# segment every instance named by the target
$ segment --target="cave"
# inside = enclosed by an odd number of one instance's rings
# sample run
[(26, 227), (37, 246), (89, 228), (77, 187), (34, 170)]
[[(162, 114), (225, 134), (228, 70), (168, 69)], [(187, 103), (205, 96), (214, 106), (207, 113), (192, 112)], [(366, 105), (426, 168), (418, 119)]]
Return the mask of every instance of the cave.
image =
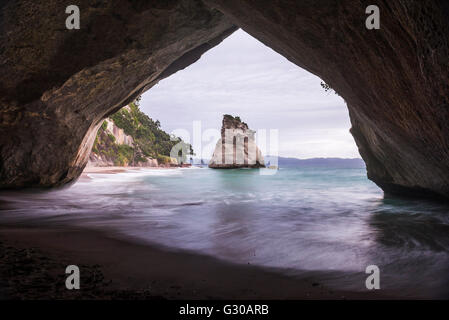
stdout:
[(367, 1), (341, 0), (302, 1), (208, 0), (133, 1), (79, 1), (81, 29), (65, 29), (66, 3), (59, 1), (45, 3), (26, 0), (6, 0), (0, 6), (0, 189), (61, 186), (76, 181), (86, 164), (97, 130), (105, 118), (133, 100), (161, 80), (197, 61), (201, 55), (240, 28), (302, 68), (320, 77), (346, 101), (352, 125), (351, 132), (366, 164), (368, 177), (387, 193), (423, 197), (449, 198), (449, 4), (445, 0), (422, 1), (377, 1), (380, 13), (380, 29), (369, 29), (365, 27)]

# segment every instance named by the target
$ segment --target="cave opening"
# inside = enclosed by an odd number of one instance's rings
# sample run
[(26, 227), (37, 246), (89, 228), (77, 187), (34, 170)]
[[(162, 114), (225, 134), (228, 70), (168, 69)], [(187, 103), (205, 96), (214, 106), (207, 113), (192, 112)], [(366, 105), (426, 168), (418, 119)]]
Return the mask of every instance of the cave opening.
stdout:
[[(197, 62), (161, 81), (142, 95), (140, 103), (141, 109), (151, 117), (158, 120), (166, 131), (183, 136), (188, 140), (192, 140), (194, 123), (200, 123), (203, 136), (199, 158), (207, 161), (211, 158), (217, 137), (208, 137), (208, 130), (220, 129), (222, 117), (225, 113), (237, 116), (247, 123), (254, 129), (279, 130), (278, 156), (285, 158), (329, 158), (360, 159), (358, 149), (349, 131), (351, 125), (345, 101), (329, 87), (323, 87), (324, 82), (316, 76), (290, 62), (285, 58), (260, 42), (244, 31), (239, 29), (220, 44), (206, 52)], [(269, 156), (269, 149), (264, 156)]]

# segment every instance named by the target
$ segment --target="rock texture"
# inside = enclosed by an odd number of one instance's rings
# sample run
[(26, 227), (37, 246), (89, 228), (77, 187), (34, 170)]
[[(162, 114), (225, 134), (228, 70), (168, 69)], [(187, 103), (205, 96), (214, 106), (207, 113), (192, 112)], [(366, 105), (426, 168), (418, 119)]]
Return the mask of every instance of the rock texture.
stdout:
[(0, 187), (55, 186), (74, 180), (84, 167), (97, 129), (103, 119), (163, 78), (196, 61), (200, 55), (235, 30), (234, 23), (296, 64), (319, 76), (346, 100), (352, 124), (351, 132), (367, 165), (368, 177), (388, 192), (421, 196), (449, 197), (449, 3), (445, 0), (376, 0), (380, 10), (381, 30), (366, 30), (365, 25), (365, 9), (372, 1), (336, 0), (276, 0), (268, 1), (244, 0), (228, 0), (112, 1), (78, 1), (81, 11), (81, 29), (68, 31), (64, 27), (66, 3), (58, 0), (39, 2), (28, 0), (9, 0), (0, 2)]
[(108, 118), (105, 120), (107, 124), (107, 131), (114, 136), (116, 143), (120, 144), (124, 144), (132, 147), (134, 142), (132, 137), (125, 134), (123, 129), (119, 128), (115, 124), (111, 119)]
[(169, 157), (173, 149), (177, 150), (181, 148), (188, 152), (192, 153), (193, 149), (179, 138), (175, 139), (166, 132), (160, 128), (160, 122), (152, 119), (140, 110), (139, 105), (139, 101), (134, 101), (106, 119), (98, 130), (91, 152), (87, 166), (93, 167), (116, 166), (150, 167), (167, 166), (178, 166), (178, 159), (182, 162), (186, 162), (188, 158), (187, 154), (181, 155), (176, 158)]
[(67, 30), (65, 26), (67, 1), (5, 0), (0, 3), (0, 188), (40, 186), (48, 187), (61, 185), (75, 180), (81, 173), (87, 162), (98, 129), (104, 119), (127, 104), (162, 79), (194, 62), (206, 51), (219, 43), (237, 28), (221, 13), (204, 5), (201, 1), (187, 0), (154, 1), (102, 0), (91, 1), (85, 0), (76, 1), (81, 13), (80, 30)]
[(221, 137), (218, 141), (211, 159), (209, 162), (209, 168), (220, 168), (224, 169), (233, 168), (256, 168), (265, 167), (263, 155), (256, 144), (255, 137), (255, 131), (249, 129), (247, 124), (241, 121), (239, 117), (234, 117), (230, 115), (224, 115), (222, 123), (221, 133)]
[(158, 163), (157, 159), (155, 159), (148, 157), (146, 162), (136, 164), (138, 165), (136, 166), (145, 167), (158, 167)]

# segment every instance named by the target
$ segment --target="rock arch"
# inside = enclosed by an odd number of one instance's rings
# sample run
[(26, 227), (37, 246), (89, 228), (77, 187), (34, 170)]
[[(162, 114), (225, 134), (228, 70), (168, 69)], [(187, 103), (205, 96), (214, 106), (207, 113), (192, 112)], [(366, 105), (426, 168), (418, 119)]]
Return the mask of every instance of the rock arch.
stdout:
[(30, 0), (5, 0), (0, 5), (0, 187), (55, 186), (74, 181), (84, 168), (97, 129), (103, 118), (114, 112), (162, 79), (194, 62), (205, 52), (240, 27), (296, 64), (319, 76), (346, 100), (352, 124), (351, 132), (367, 165), (368, 177), (387, 192), (423, 196), (449, 197), (449, 4), (443, 0), (376, 0), (380, 10), (380, 30), (366, 30), (365, 25), (365, 9), (371, 2), (347, 0), (274, 0), (270, 1), (242, 0), (96, 1), (80, 0), (81, 30), (65, 30), (65, 1), (37, 2)]

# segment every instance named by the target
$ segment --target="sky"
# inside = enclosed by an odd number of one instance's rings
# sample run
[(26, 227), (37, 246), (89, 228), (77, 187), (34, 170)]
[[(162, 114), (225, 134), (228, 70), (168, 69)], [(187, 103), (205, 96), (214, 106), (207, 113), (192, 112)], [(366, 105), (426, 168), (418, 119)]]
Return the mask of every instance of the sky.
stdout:
[[(254, 130), (266, 130), (268, 138), (270, 130), (278, 130), (278, 156), (300, 158), (327, 157), (360, 158), (356, 145), (349, 131), (350, 123), (347, 108), (342, 98), (332, 92), (325, 92), (320, 84), (321, 79), (292, 63), (242, 30), (238, 30), (219, 45), (206, 52), (197, 62), (161, 81), (143, 95), (140, 103), (142, 111), (155, 120), (159, 120), (163, 130), (175, 134), (192, 143), (194, 139), (193, 126), (202, 131), (203, 137), (201, 152), (204, 158), (210, 158), (219, 136), (210, 133), (220, 129), (223, 113), (238, 116)], [(271, 140), (267, 139), (267, 147), (271, 146)]]

